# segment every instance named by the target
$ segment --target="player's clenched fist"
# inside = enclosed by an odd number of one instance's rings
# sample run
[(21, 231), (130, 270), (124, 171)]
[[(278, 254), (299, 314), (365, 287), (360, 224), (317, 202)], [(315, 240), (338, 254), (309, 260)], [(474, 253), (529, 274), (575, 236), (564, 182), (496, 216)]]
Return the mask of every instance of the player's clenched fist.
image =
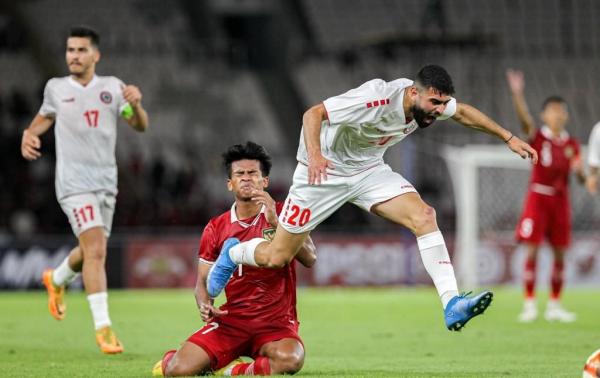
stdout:
[(141, 92), (137, 86), (133, 85), (126, 85), (122, 87), (122, 91), (124, 99), (133, 106), (136, 106), (140, 104), (142, 99), (142, 95)]
[(39, 137), (33, 134), (27, 130), (24, 130), (22, 138), (21, 148), (21, 152), (23, 157), (28, 160), (35, 160), (41, 156), (39, 149), (41, 146), (41, 141)]

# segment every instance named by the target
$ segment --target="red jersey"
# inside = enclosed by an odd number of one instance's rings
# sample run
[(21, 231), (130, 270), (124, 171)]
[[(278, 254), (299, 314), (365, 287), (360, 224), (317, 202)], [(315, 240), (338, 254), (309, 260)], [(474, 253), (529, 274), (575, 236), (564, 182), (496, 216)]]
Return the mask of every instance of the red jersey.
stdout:
[(529, 189), (530, 191), (547, 195), (568, 195), (568, 188), (569, 176), (571, 169), (571, 163), (574, 158), (579, 158), (580, 153), (580, 149), (578, 141), (572, 137), (565, 131), (558, 137), (554, 137), (550, 129), (546, 125), (536, 131), (535, 136), (529, 141), (531, 146), (538, 152), (539, 159), (538, 164), (534, 165), (532, 171)]
[[(227, 301), (220, 309), (229, 311), (229, 315), (261, 321), (270, 321), (275, 316), (282, 316), (287, 315), (297, 321), (296, 306), (296, 280), (294, 260), (288, 265), (279, 269), (258, 268), (249, 266), (239, 266), (234, 272), (232, 278), (225, 287)], [(269, 224), (264, 214), (264, 207), (256, 217), (240, 220), (236, 218), (235, 203), (230, 210), (210, 220), (202, 234), (198, 255), (201, 262), (213, 263), (217, 258), (225, 240), (232, 237), (238, 238), (241, 242), (260, 237), (270, 239), (276, 228)], [(277, 201), (276, 206), (276, 213), (280, 214), (283, 204)]]

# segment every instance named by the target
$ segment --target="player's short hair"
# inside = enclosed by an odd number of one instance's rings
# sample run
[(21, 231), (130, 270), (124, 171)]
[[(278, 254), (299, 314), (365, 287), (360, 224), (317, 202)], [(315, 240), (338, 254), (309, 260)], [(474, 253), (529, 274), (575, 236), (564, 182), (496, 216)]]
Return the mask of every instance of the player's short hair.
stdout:
[(245, 145), (239, 144), (234, 145), (228, 148), (228, 150), (222, 154), (224, 167), (225, 167), (228, 177), (231, 178), (232, 172), (232, 163), (241, 160), (259, 160), (261, 172), (264, 177), (268, 177), (272, 166), (271, 158), (265, 148), (251, 141), (247, 141)]
[(424, 88), (432, 88), (441, 94), (450, 95), (454, 95), (454, 89), (451, 77), (443, 67), (436, 65), (426, 65), (420, 69), (416, 76), (415, 82)]
[(97, 31), (90, 27), (85, 25), (71, 26), (69, 33), (69, 37), (79, 37), (86, 38), (90, 39), (92, 45), (99, 48), (100, 37)]
[(542, 105), (542, 109), (543, 111), (546, 107), (548, 105), (552, 103), (558, 103), (566, 106), (567, 108), (568, 106), (568, 105), (565, 99), (557, 95), (553, 95), (548, 97), (543, 101)]

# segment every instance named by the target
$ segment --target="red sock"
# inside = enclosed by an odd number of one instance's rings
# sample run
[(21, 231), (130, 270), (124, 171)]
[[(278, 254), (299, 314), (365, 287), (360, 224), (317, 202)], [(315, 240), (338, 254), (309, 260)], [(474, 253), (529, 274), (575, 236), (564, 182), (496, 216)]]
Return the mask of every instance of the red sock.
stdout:
[(536, 260), (528, 258), (525, 261), (525, 265), (523, 279), (524, 281), (525, 295), (527, 299), (533, 299), (535, 296), (536, 269)]
[(248, 375), (261, 376), (265, 376), (270, 375), (271, 371), (269, 360), (267, 357), (258, 357), (254, 362), (250, 363), (242, 363), (234, 366), (231, 372), (231, 376)]
[(564, 281), (563, 276), (564, 266), (564, 262), (555, 260), (553, 266), (551, 278), (551, 298), (555, 300), (561, 299), (560, 297)]
[(164, 355), (162, 359), (162, 363), (161, 365), (163, 376), (167, 368), (168, 364), (175, 354), (176, 352), (176, 350), (168, 350)]

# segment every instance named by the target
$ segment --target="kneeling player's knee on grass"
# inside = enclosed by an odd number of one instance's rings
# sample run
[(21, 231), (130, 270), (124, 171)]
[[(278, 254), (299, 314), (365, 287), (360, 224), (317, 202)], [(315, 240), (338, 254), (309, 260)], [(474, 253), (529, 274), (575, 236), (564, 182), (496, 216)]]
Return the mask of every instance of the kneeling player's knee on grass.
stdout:
[(198, 371), (195, 370), (192, 365), (186, 363), (180, 360), (173, 358), (170, 362), (166, 368), (164, 372), (165, 376), (192, 376), (198, 374)]
[(435, 231), (437, 229), (436, 218), (436, 214), (435, 209), (430, 206), (426, 205), (420, 209), (412, 214), (410, 219), (411, 221), (411, 229), (415, 234), (420, 235), (431, 232)]
[(274, 374), (292, 374), (298, 372), (302, 368), (304, 360), (303, 356), (299, 356), (298, 354), (294, 353), (278, 353), (277, 358), (272, 360), (272, 369)]

